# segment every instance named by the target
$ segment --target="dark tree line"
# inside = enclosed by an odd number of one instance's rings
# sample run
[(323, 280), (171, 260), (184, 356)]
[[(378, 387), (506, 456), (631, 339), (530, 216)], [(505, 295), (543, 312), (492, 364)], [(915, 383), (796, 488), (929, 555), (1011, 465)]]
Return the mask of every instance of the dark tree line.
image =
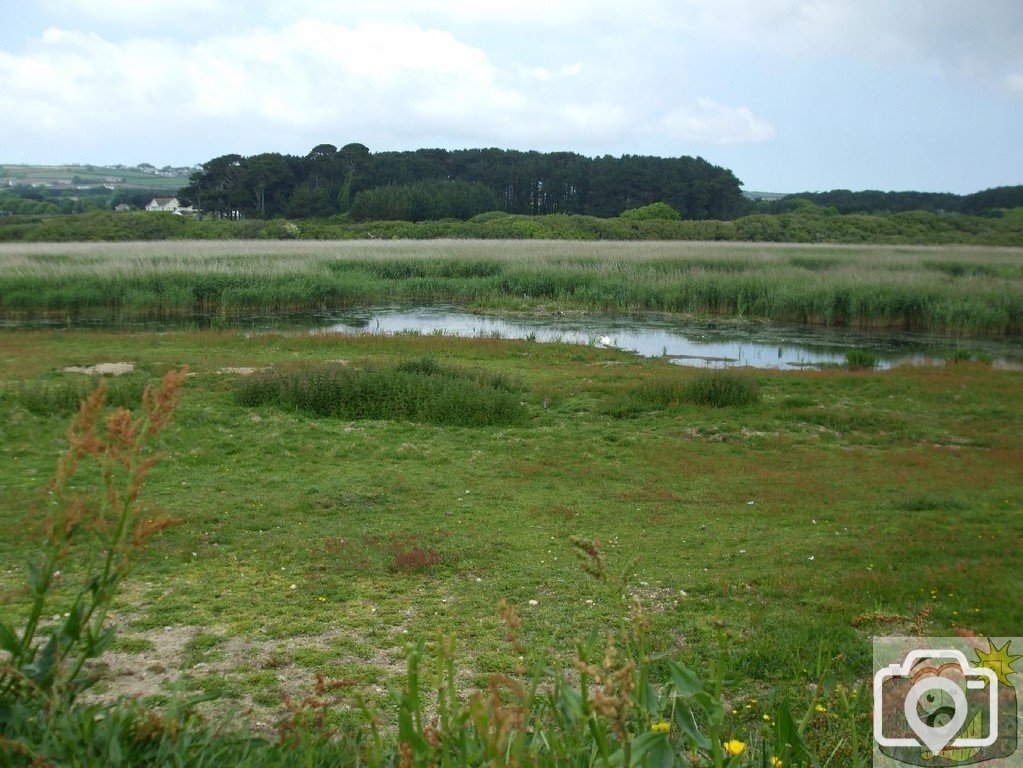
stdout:
[[(373, 153), (362, 144), (349, 144), (341, 148), (322, 143), (303, 157), (271, 153), (244, 157), (234, 154), (212, 159), (190, 178), (190, 183), (179, 192), (179, 198), (209, 213), (224, 216), (309, 218), (351, 212), (353, 217), (370, 218), (389, 196), (412, 198), (424, 192), (423, 183), (459, 182), (476, 190), (470, 196), (465, 186), (447, 196), (453, 199), (471, 196), (475, 204), (461, 207), (472, 211), (483, 199), (496, 210), (519, 214), (563, 213), (610, 217), (633, 208), (660, 201), (669, 204), (687, 219), (732, 219), (747, 212), (748, 206), (740, 191), (740, 182), (730, 171), (693, 157), (667, 158), (631, 155), (590, 158), (570, 152), (545, 153), (495, 149), (444, 150), (440, 149)], [(401, 187), (415, 187), (399, 194)]]
[(791, 195), (772, 201), (759, 201), (755, 207), (756, 212), (771, 213), (787, 213), (798, 209), (800, 200), (807, 200), (818, 206), (835, 209), (839, 214), (858, 213), (900, 213), (912, 211), (950, 212), (974, 215), (983, 215), (997, 209), (1005, 209), (1023, 206), (1023, 186), (1004, 186), (965, 195), (908, 191), (898, 192), (834, 190), (816, 193), (805, 192)]

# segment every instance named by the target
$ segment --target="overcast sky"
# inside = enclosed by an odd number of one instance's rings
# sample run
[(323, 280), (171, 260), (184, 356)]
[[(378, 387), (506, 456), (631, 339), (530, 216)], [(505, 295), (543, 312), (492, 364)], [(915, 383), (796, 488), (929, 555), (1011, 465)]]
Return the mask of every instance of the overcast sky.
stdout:
[(485, 147), (576, 151), (587, 155), (620, 154), (697, 155), (733, 170), (748, 190), (777, 191), (878, 188), (965, 192), (1023, 181), (1023, 0), (291, 0), (232, 2), (224, 0), (0, 0), (0, 162), (189, 165), (226, 153), (305, 153), (316, 144), (362, 142), (372, 150)]

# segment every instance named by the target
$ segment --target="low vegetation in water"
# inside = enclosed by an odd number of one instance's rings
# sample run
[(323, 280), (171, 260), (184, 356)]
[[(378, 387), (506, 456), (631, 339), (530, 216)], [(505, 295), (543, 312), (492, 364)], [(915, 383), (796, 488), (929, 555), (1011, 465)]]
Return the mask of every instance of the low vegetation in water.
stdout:
[(102, 317), (118, 319), (335, 309), (384, 303), (451, 303), (487, 309), (530, 311), (581, 309), (596, 311), (655, 311), (849, 327), (926, 330), (956, 335), (1020, 336), (1023, 332), (1023, 265), (1017, 250), (984, 250), (763, 246), (734, 244), (638, 243), (543, 243), (438, 241), (414, 243), (181, 243), (108, 245), (0, 246), (0, 317)]
[(868, 350), (860, 349), (851, 349), (846, 354), (846, 366), (853, 369), (871, 369), (876, 368), (878, 361), (876, 354)]

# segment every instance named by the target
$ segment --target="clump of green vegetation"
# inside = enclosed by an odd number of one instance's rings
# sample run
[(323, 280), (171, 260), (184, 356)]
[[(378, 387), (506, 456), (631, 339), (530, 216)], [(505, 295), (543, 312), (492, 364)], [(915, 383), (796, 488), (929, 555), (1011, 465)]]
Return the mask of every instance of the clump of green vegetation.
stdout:
[[(51, 381), (39, 380), (21, 381), (0, 386), (0, 401), (19, 405), (34, 414), (64, 416), (77, 410), (79, 404), (94, 388), (94, 383), (89, 378), (75, 377), (76, 378)], [(106, 386), (106, 402), (112, 406), (126, 407), (139, 402), (147, 383), (143, 377), (134, 376), (110, 380)]]
[(678, 210), (666, 203), (662, 202), (657, 202), (643, 206), (627, 210), (621, 213), (619, 218), (636, 221), (658, 220), (675, 221), (680, 221), (682, 217)]
[(957, 348), (947, 355), (945, 359), (947, 363), (953, 364), (964, 363), (974, 361), (986, 364), (990, 364), (992, 360), (991, 355), (983, 352), (977, 352), (964, 348)]
[(656, 377), (631, 389), (621, 398), (613, 400), (604, 411), (615, 418), (628, 418), (654, 410), (676, 407), (687, 404), (707, 407), (736, 407), (759, 403), (761, 398), (757, 381), (751, 377), (728, 370), (699, 371), (694, 377), (687, 379), (674, 372)]
[(846, 367), (853, 369), (874, 369), (877, 365), (878, 359), (876, 355), (868, 350), (860, 349), (851, 349), (846, 354)]
[(751, 405), (760, 402), (761, 396), (756, 380), (746, 375), (726, 370), (702, 371), (684, 386), (683, 399), (694, 404), (715, 407), (731, 407)]
[(261, 372), (241, 382), (237, 392), (238, 403), (249, 406), (269, 404), (292, 408), (317, 416), (354, 420), (367, 419), (422, 422), (458, 426), (510, 425), (523, 423), (527, 417), (527, 411), (514, 387), (506, 377), (444, 366), (428, 358), (400, 362), (393, 366), (369, 366), (359, 369), (336, 363), (277, 368)]

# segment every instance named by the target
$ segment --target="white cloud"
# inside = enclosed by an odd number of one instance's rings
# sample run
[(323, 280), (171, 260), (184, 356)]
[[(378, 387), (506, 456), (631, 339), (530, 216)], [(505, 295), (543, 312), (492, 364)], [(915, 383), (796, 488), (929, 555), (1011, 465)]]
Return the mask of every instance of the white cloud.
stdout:
[(370, 126), (374, 121), (397, 124), (446, 111), (464, 116), (476, 108), (486, 120), (521, 103), (522, 95), (498, 83), (498, 74), (482, 50), (460, 43), (448, 32), (403, 26), (367, 25), (356, 29), (302, 20), (279, 31), (260, 30), (185, 44), (139, 38), (114, 44), (95, 35), (51, 29), (24, 55), (0, 52), (0, 100), (7, 120), (68, 136), (115, 123), (144, 126), (211, 119), (230, 121), (256, 120), (315, 131), (336, 126)]
[(930, 0), (926, 2), (900, 0), (772, 0), (678, 0), (673, 25), (678, 32), (697, 38), (708, 38), (735, 49), (792, 57), (815, 57), (842, 54), (888, 66), (903, 66), (910, 63), (950, 75), (995, 83), (1003, 79), (1004, 72), (1016, 70), (1023, 64), (1023, 4), (1015, 0), (987, 0), (975, 3), (958, 0)]
[(139, 37), (113, 42), (98, 35), (51, 28), (19, 55), (0, 51), (0, 108), (11, 131), (73, 146), (103, 140), (109, 145), (144, 135), (154, 144), (216, 134), (230, 149), (243, 152), (283, 149), (280, 136), (289, 136), (291, 152), (325, 141), (359, 140), (377, 146), (419, 146), (434, 140), (449, 145), (489, 145), (605, 148), (636, 133), (659, 134), (673, 140), (718, 143), (765, 141), (774, 129), (744, 108), (731, 108), (705, 98), (661, 117), (654, 97), (634, 85), (618, 66), (575, 60), (551, 66), (496, 65), (482, 48), (461, 41), (452, 32), (404, 24), (376, 22), (347, 26), (303, 18), (279, 29), (263, 28), (186, 42)]
[(757, 117), (747, 107), (729, 107), (708, 98), (699, 98), (693, 104), (672, 109), (653, 125), (653, 130), (680, 141), (721, 144), (760, 143), (774, 138), (775, 130), (771, 124)]

